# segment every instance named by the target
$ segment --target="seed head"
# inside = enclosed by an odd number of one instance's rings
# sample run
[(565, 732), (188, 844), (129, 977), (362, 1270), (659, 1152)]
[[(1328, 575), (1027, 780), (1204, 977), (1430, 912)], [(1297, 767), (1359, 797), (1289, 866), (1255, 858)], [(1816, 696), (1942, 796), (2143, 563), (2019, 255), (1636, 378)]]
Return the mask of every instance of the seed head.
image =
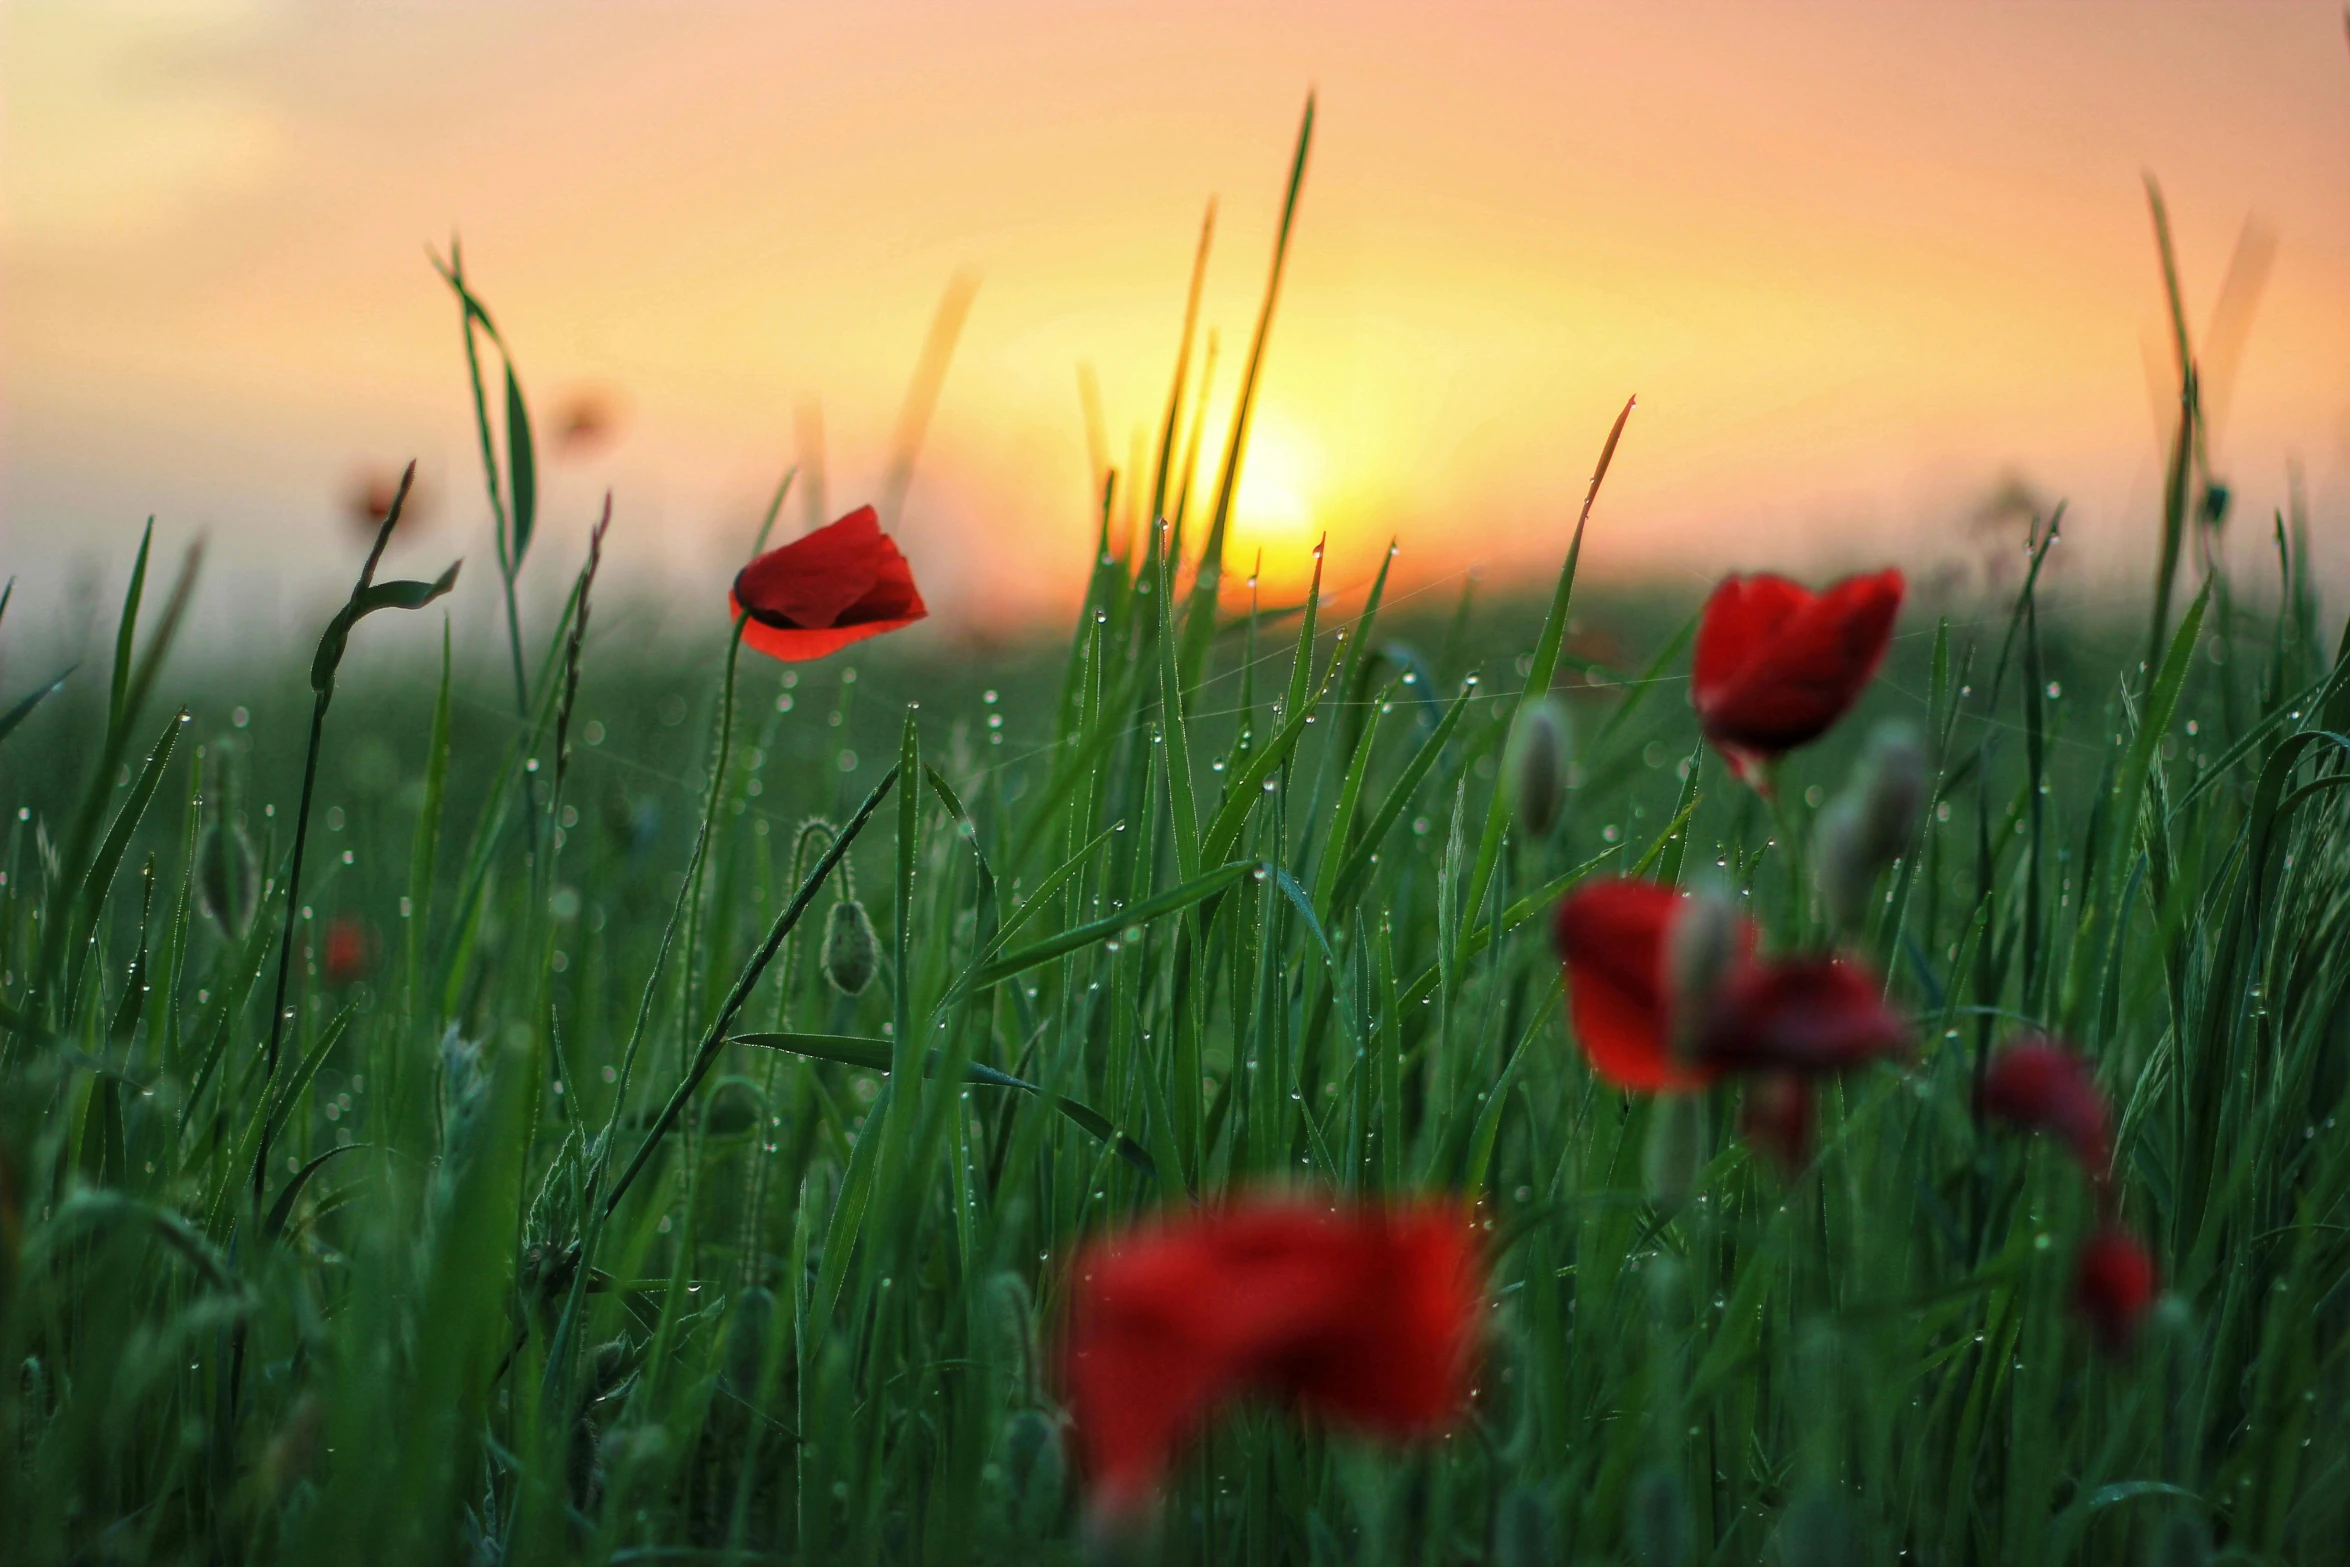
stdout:
[(1521, 829), (1532, 840), (1546, 839), (1559, 818), (1572, 744), (1567, 715), (1547, 696), (1529, 701), (1516, 716), (1506, 752), (1507, 783)]

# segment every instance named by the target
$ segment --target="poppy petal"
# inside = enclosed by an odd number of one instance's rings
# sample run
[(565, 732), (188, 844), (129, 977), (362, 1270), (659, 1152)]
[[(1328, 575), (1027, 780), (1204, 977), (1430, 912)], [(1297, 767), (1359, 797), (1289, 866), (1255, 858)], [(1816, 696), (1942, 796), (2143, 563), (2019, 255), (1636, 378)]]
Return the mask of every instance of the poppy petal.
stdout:
[(2051, 1041), (2032, 1040), (2007, 1047), (1992, 1061), (1983, 1079), (1981, 1102), (1985, 1115), (2025, 1130), (2046, 1132), (2061, 1141), (2091, 1180), (2101, 1182), (2108, 1177), (2111, 1158), (2110, 1118), (2105, 1099), (2096, 1086), (2092, 1068), (2085, 1060)]
[[(903, 628), (925, 617), (920, 612), (899, 618), (814, 629), (770, 626), (753, 617), (745, 624), (744, 643), (750, 647), (787, 663), (819, 659), (857, 642)], [(738, 601), (730, 594), (729, 609), (738, 619), (742, 612)]]
[(759, 557), (744, 568), (737, 581), (735, 593), (757, 618), (808, 629), (828, 628), (872, 589), (877, 577), (877, 555), (886, 544), (874, 507), (865, 506), (822, 528)]
[(1704, 1059), (1717, 1067), (1740, 1071), (1769, 1070), (1803, 1074), (1837, 1073), (1907, 1049), (1909, 1031), (1901, 1018), (1884, 1004), (1877, 980), (1851, 960), (1832, 958), (1756, 963), (1728, 982), (1702, 1044)]
[(2152, 1258), (2131, 1235), (2109, 1228), (2093, 1235), (2084, 1245), (2077, 1262), (2074, 1283), (2074, 1308), (2086, 1320), (2101, 1348), (2110, 1354), (2124, 1354), (2133, 1344), (2156, 1291), (2156, 1274)]
[(1587, 883), (1561, 901), (1553, 933), (1565, 968), (1571, 1018), (1577, 1039), (1595, 1071), (1618, 1087), (1649, 1092), (1692, 1089), (1711, 1080), (1713, 1070), (1679, 1063), (1672, 1053), (1668, 1005), (1662, 989), (1664, 942), (1668, 928), (1686, 900), (1674, 889), (1648, 881), (1614, 878)]
[(1742, 675), (1761, 650), (1788, 620), (1813, 602), (1814, 594), (1788, 578), (1769, 573), (1724, 578), (1705, 604), (1693, 656), (1692, 696), (1701, 711), (1714, 704)]
[(728, 600), (735, 619), (745, 619), (744, 640), (753, 648), (787, 662), (821, 658), (852, 643), (904, 627), (928, 615), (907, 560), (880, 527), (874, 509), (867, 505), (800, 539), (759, 556), (739, 573)]
[(1708, 739), (1725, 751), (1774, 756), (1808, 743), (1830, 728), (1868, 687), (1885, 655), (1905, 587), (1900, 572), (1891, 570), (1848, 578), (1816, 597), (1779, 578), (1729, 579), (1709, 601), (1693, 672), (1692, 699)]
[(1145, 1503), (1179, 1451), (1224, 1399), (1250, 1390), (1270, 1393), (1370, 1432), (1399, 1438), (1440, 1429), (1465, 1401), (1471, 1345), (1481, 1316), (1482, 1292), (1468, 1223), (1450, 1207), (1336, 1211), (1290, 1198), (1247, 1200), (1097, 1243), (1081, 1256), (1075, 1272), (1065, 1366), (1096, 1512), (1116, 1517)]

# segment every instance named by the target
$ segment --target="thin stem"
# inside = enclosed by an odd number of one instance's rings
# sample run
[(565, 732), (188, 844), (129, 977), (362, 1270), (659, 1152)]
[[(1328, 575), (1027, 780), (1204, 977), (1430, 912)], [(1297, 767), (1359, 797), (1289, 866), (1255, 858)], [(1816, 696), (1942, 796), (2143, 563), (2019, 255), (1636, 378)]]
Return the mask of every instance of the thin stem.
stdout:
[[(306, 846), (307, 826), (323, 735), (323, 724), (332, 695), (331, 687), (315, 696), (286, 888), (286, 916), (281, 929), (280, 954), (266, 1047), (262, 1091), (264, 1099), (274, 1086), (279, 1061), (289, 979), (291, 950), (299, 906), (299, 889)], [(256, 1214), (262, 1209), (270, 1148), (279, 1115), (265, 1110), (252, 1177), (252, 1195)]]
[(829, 875), (900, 776), (898, 767), (892, 766), (848, 822), (772, 926), (762, 946), (746, 966), (703, 1039), (691, 1067), (658, 1116), (602, 1207), (608, 1217), (707, 1073), (725, 1039), (725, 1033), (779, 947), (817, 896)]

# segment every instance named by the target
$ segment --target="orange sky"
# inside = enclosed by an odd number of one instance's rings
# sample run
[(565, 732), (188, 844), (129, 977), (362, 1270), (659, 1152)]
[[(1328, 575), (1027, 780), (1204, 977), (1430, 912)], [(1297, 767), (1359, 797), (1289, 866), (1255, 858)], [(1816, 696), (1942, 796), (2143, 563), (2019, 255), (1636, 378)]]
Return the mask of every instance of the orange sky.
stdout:
[(417, 454), (438, 515), (407, 551), (473, 556), (465, 613), (489, 624), (491, 564), (452, 309), (423, 256), (456, 228), (543, 417), (568, 386), (616, 388), (628, 421), (609, 453), (553, 471), (537, 591), (569, 572), (602, 485), (617, 489), (616, 550), (638, 578), (720, 592), (767, 486), (796, 457), (795, 408), (821, 398), (834, 511), (870, 496), (932, 308), (959, 267), (981, 279), (901, 530), (935, 607), (995, 622), (1068, 601), (1093, 527), (1078, 365), (1097, 374), (1115, 456), (1161, 409), (1202, 205), (1222, 198), (1205, 318), (1223, 337), (1218, 404), (1236, 380), (1304, 91), (1319, 92), (1320, 124), (1235, 543), (1288, 573), (1327, 528), (1335, 581), (1359, 582), (1393, 532), (1418, 583), (1554, 564), (1601, 435), (1626, 393), (1641, 394), (1586, 557), (1596, 570), (1697, 580), (1726, 566), (1814, 568), (1887, 556), (1922, 572), (1975, 551), (1956, 524), (2005, 472), (2069, 499), (2082, 561), (2138, 581), (2152, 523), (2157, 452), (2146, 358), (2161, 312), (2140, 173), (2165, 184), (2194, 316), (2207, 317), (2247, 213), (2279, 242), (2217, 451), (2239, 491), (2246, 559), (2298, 458), (2336, 570), (2350, 563), (2324, 524), (2350, 501), (2350, 63), (2339, 9), (2320, 5), (1487, 6), (1010, 4), (907, 6), (10, 4), (1, 13), (0, 566), (53, 588), (79, 553), (119, 564), (149, 511), (168, 541), (210, 530), (213, 601), (248, 625), (296, 624), (352, 549), (338, 500), (356, 464)]

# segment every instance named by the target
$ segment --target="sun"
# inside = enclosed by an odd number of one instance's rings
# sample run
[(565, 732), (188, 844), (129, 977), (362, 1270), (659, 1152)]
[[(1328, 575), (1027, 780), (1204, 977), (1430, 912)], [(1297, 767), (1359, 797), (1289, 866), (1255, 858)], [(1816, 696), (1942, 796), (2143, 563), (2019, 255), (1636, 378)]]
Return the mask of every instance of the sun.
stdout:
[(1244, 575), (1262, 551), (1261, 587), (1270, 593), (1301, 590), (1312, 580), (1312, 547), (1327, 525), (1321, 500), (1322, 457), (1314, 441), (1293, 426), (1269, 421), (1251, 431), (1235, 499), (1225, 558), (1229, 575)]

